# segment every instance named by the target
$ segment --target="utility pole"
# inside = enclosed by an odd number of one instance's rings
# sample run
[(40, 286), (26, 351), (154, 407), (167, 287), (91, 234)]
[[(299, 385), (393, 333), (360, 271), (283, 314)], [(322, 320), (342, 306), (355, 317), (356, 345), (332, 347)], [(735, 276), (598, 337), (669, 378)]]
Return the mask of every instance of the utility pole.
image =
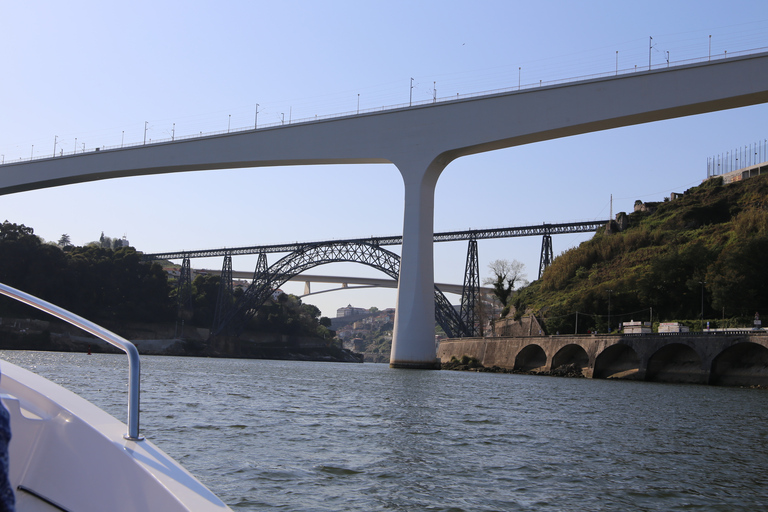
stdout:
[(410, 93), (409, 102), (409, 106), (412, 106), (412, 100), (413, 84), (413, 80), (414, 80), (411, 76), (410, 81)]

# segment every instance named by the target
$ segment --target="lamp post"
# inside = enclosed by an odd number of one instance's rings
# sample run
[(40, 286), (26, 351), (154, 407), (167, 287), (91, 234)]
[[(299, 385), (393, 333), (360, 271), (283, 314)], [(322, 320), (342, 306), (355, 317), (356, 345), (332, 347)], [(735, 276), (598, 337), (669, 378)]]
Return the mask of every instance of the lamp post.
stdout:
[(256, 104), (255, 115), (254, 129), (258, 128), (257, 127), (258, 114), (258, 110), (259, 104)]
[(704, 286), (706, 283), (706, 281), (700, 281), (701, 287), (701, 320), (703, 323), (704, 313)]
[(649, 70), (651, 70), (651, 66), (652, 48), (652, 37), (651, 35), (649, 42)]

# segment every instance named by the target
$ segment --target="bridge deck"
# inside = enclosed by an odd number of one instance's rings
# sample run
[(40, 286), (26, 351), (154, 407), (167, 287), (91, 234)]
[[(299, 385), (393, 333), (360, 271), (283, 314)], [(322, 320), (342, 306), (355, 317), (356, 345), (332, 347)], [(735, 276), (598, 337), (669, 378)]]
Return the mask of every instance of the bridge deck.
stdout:
[[(287, 253), (297, 251), (319, 243), (324, 244), (331, 242), (338, 243), (369, 243), (379, 246), (401, 245), (403, 241), (402, 234), (393, 236), (365, 238), (363, 239), (351, 239), (317, 242), (297, 242), (293, 243), (197, 250), (147, 254), (143, 255), (143, 260), (170, 260), (187, 258), (218, 257), (228, 255), (245, 255), (267, 253)], [(434, 242), (460, 241), (545, 235), (593, 232), (607, 224), (609, 220), (598, 220), (569, 223), (549, 224), (526, 226), (434, 233)]]

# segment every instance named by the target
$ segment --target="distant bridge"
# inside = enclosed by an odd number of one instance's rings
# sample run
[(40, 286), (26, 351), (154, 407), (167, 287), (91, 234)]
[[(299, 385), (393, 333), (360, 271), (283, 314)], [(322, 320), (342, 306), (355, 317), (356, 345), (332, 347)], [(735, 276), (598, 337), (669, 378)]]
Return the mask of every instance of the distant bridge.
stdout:
[[(402, 244), (403, 236), (390, 236), (317, 242), (309, 242), (147, 254), (142, 257), (146, 261), (182, 259), (182, 268), (177, 291), (179, 314), (185, 309), (191, 310), (191, 258), (224, 256), (224, 261), (221, 272), (210, 271), (221, 276), (219, 293), (212, 332), (216, 334), (239, 334), (247, 322), (280, 285), (290, 280), (300, 280), (299, 274), (312, 267), (331, 262), (359, 262), (375, 268), (390, 276), (390, 280), (364, 280), (368, 286), (398, 286), (400, 270), (400, 256), (380, 248), (381, 246)], [(607, 224), (607, 220), (553, 224), (435, 233), (432, 238), (437, 242), (468, 240), (469, 244), (463, 286), (449, 285), (434, 285), (435, 320), (449, 336), (473, 336), (480, 332), (478, 309), (483, 301), (481, 294), (489, 291), (480, 287), (477, 239), (483, 239), (543, 235), (539, 277), (552, 260), (551, 234), (592, 232)], [(232, 256), (258, 254), (259, 258), (251, 283), (241, 298), (234, 302)], [(458, 313), (444, 295), (445, 292), (461, 293), (461, 304)], [(268, 269), (266, 253), (290, 253)], [(338, 278), (344, 287), (357, 278)], [(310, 294), (309, 279), (305, 278), (305, 295)], [(243, 272), (238, 277), (251, 277)]]
[[(353, 289), (377, 287), (390, 288), (397, 288), (397, 280), (367, 277), (334, 276), (326, 275), (315, 275), (301, 274), (287, 280), (297, 282), (303, 282), (305, 285), (302, 297), (312, 295), (345, 289), (353, 290)], [(443, 283), (437, 283), (434, 285), (444, 293), (448, 293), (461, 295), (464, 289), (463, 285)], [(341, 284), (341, 288), (312, 292), (311, 283), (320, 283)], [(232, 270), (232, 279), (250, 280), (253, 276), (252, 272)], [(204, 269), (192, 270), (199, 274), (222, 275), (222, 270)], [(492, 288), (481, 287), (480, 291), (487, 295), (493, 292)]]
[[(221, 275), (217, 304), (211, 331), (212, 335), (239, 335), (245, 328), (247, 323), (257, 312), (262, 305), (273, 297), (276, 290), (284, 283), (313, 267), (334, 262), (354, 262), (364, 264), (383, 272), (396, 282), (400, 272), (400, 258), (397, 254), (367, 242), (323, 242), (309, 245), (287, 255), (268, 267), (265, 253), (260, 253), (252, 282), (236, 300), (232, 281), (233, 275), (231, 255), (225, 255)], [(477, 332), (475, 305), (479, 294), (479, 276), (475, 271), (471, 284), (464, 283), (461, 308), (457, 312), (436, 285), (433, 290), (435, 305), (435, 320), (450, 337), (473, 335)], [(178, 294), (181, 315), (183, 309), (191, 310), (191, 271), (189, 258), (184, 258), (179, 283)]]
[[(595, 220), (578, 222), (551, 224), (545, 223), (537, 225), (446, 232), (434, 233), (433, 242), (463, 241), (531, 236), (543, 236), (541, 256), (538, 276), (540, 278), (545, 268), (552, 262), (553, 256), (551, 240), (551, 235), (577, 233), (594, 232), (607, 224), (610, 220)], [(195, 258), (278, 253), (289, 253), (304, 250), (316, 244), (337, 243), (341, 244), (352, 243), (365, 243), (377, 246), (386, 246), (401, 245), (403, 241), (403, 235), (338, 240), (317, 242), (298, 242), (292, 243), (184, 251), (177, 251), (147, 254), (143, 255), (143, 259), (148, 261), (157, 260), (171, 260), (189, 258)]]

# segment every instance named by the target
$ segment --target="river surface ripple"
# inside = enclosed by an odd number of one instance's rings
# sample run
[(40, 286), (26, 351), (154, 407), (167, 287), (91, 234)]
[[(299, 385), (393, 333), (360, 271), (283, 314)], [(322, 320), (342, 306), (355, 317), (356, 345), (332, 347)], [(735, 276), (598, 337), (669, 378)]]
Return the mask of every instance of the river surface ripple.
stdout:
[[(725, 511), (768, 510), (768, 391), (762, 390), (445, 371), (394, 370), (382, 365), (142, 356), (141, 434), (181, 463), (236, 511), (513, 511), (618, 510), (663, 511), (680, 510)], [(127, 416), (127, 357), (120, 355), (0, 351), (0, 357), (34, 371), (84, 396), (124, 422)]]

